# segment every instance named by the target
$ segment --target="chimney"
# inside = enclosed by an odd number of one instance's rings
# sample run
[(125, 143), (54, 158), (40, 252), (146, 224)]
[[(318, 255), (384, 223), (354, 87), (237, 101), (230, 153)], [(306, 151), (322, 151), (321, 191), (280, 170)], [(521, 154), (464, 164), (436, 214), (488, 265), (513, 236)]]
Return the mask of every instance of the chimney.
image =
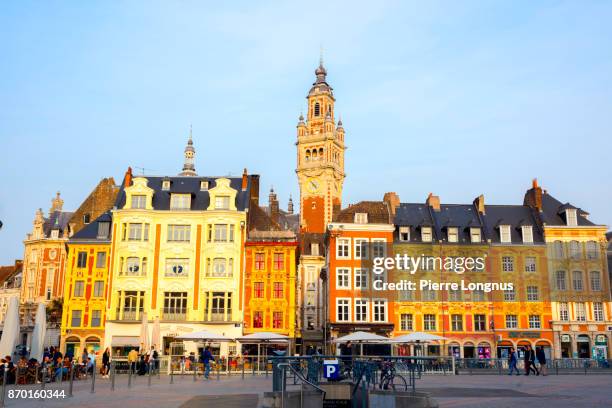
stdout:
[(439, 212), (440, 210), (440, 200), (439, 196), (436, 196), (432, 194), (434, 193), (429, 193), (428, 198), (427, 196), (426, 204), (434, 210), (434, 211)]
[(132, 185), (132, 168), (130, 167), (128, 167), (124, 177), (124, 188)]
[(247, 170), (248, 169), (244, 168), (242, 179), (241, 189), (242, 191), (246, 191), (248, 183), (248, 175)]
[(479, 213), (484, 215), (485, 213), (485, 205), (484, 196), (485, 195), (481, 194), (473, 201), (473, 203)]
[(250, 191), (250, 199), (251, 205), (256, 206), (260, 205), (259, 204), (259, 175), (255, 174), (251, 174), (249, 177), (251, 182)]
[(399, 208), (400, 203), (400, 199), (398, 195), (394, 192), (388, 192), (384, 194), (383, 201), (387, 203), (392, 216), (395, 216), (396, 210), (398, 206)]
[(269, 203), (270, 217), (273, 222), (273, 223), (277, 224), (279, 223), (280, 215), (279, 203), (276, 194), (273, 189), (272, 187), (270, 190), (269, 199)]
[(532, 179), (532, 188), (526, 192), (524, 199), (524, 205), (528, 206), (535, 209), (540, 212), (543, 211), (542, 200), (542, 188), (538, 185), (537, 178)]

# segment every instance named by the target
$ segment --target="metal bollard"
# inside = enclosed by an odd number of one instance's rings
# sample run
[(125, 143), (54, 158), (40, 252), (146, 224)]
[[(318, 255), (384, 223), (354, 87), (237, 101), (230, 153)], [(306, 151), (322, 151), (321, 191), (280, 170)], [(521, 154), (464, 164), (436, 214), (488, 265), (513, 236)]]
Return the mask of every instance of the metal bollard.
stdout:
[(95, 393), (95, 387), (96, 369), (96, 362), (94, 359), (93, 363), (92, 380), (91, 389), (90, 393)]
[(185, 366), (184, 361), (181, 365), (181, 379), (183, 378), (184, 374)]
[(174, 377), (172, 365), (172, 361), (170, 359), (169, 363), (170, 379), (170, 384), (174, 384)]
[(128, 388), (131, 388), (132, 382), (132, 364), (130, 361), (128, 368), (129, 366), (128, 373)]
[(149, 364), (148, 375), (148, 387), (152, 386), (151, 385), (152, 368), (153, 363), (152, 360)]
[(267, 367), (268, 365), (268, 361), (266, 358), (264, 361), (265, 373), (266, 380), (268, 377), (268, 371)]
[(115, 378), (116, 372), (115, 363), (114, 361), (109, 363), (112, 365), (110, 366), (111, 384), (111, 391), (114, 391), (115, 389)]
[(252, 371), (252, 375), (255, 376), (255, 365), (251, 359)]
[(197, 371), (198, 363), (196, 363), (198, 362), (194, 363), (193, 370), (193, 381), (196, 382), (197, 378)]
[(2, 393), (0, 397), (0, 406), (3, 407), (5, 406), (5, 397), (6, 391), (5, 393), (7, 378), (7, 370), (8, 364), (6, 363), (5, 362), (4, 367), (3, 374)]
[(45, 366), (41, 366), (41, 389), (43, 390), (45, 389), (46, 377), (45, 379), (46, 375), (47, 367)]
[(220, 364), (216, 364), (217, 374), (217, 381), (221, 380), (220, 379)]
[(243, 356), (242, 361), (242, 380), (244, 380), (245, 376), (245, 361)]
[(70, 379), (69, 386), (68, 397), (73, 397), (73, 389), (74, 373), (75, 363), (73, 362), (71, 363), (70, 372)]

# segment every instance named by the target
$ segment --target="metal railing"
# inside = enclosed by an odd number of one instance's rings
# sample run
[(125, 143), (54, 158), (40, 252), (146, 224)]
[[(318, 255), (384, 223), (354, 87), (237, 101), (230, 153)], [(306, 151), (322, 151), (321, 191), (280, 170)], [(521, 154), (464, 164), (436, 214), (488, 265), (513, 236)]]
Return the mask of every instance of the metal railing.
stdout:
[[(563, 359), (548, 359), (544, 365), (546, 374), (612, 374), (612, 360), (595, 359), (565, 358)], [(510, 370), (510, 364), (508, 359), (456, 358), (456, 366), (457, 374), (468, 374), (472, 375), (477, 374), (508, 374)], [(524, 373), (525, 369), (525, 363), (524, 359), (518, 359), (516, 365), (520, 373)], [(541, 371), (542, 365), (536, 362), (534, 367)]]

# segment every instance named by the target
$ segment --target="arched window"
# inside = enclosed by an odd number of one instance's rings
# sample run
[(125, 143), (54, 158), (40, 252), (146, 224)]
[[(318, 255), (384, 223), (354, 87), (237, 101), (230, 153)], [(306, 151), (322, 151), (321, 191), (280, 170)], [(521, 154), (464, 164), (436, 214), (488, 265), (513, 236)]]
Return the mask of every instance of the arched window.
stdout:
[(582, 256), (582, 252), (580, 243), (577, 241), (571, 241), (570, 244), (570, 257), (573, 259), (580, 259)]
[(319, 150), (319, 154), (320, 158), (323, 158), (323, 148), (320, 148)]
[(317, 160), (317, 149), (313, 149), (312, 152), (312, 158), (313, 160)]
[(315, 103), (314, 108), (314, 116), (319, 116), (320, 114), (320, 105), (317, 101), (317, 103)]
[(586, 244), (587, 254), (587, 258), (590, 259), (597, 259), (599, 256), (599, 247), (597, 242), (595, 241), (588, 241)]
[(553, 254), (556, 259), (562, 259), (564, 256), (564, 247), (563, 242), (559, 241), (555, 241), (553, 244), (553, 248), (554, 254)]
[(310, 160), (311, 154), (310, 150), (308, 149), (307, 148), (305, 155), (305, 160), (308, 161)]

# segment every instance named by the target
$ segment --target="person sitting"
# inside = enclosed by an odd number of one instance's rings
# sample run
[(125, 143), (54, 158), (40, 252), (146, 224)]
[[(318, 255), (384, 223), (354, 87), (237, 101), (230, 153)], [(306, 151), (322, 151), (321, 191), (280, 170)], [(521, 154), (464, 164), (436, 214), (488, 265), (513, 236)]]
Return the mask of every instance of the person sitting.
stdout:
[(86, 362), (86, 373), (89, 374), (93, 375), (94, 369), (94, 361), (89, 357), (87, 357)]

